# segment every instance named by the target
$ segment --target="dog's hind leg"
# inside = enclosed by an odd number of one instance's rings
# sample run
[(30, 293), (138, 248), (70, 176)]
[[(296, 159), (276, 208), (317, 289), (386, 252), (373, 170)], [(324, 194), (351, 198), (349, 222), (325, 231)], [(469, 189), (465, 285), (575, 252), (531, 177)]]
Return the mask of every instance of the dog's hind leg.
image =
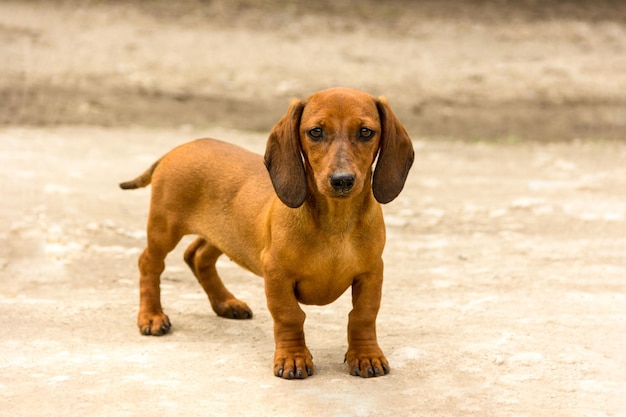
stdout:
[(164, 314), (161, 304), (160, 295), (160, 278), (165, 266), (165, 259), (168, 253), (173, 250), (183, 235), (176, 232), (176, 228), (168, 227), (167, 223), (163, 218), (151, 213), (149, 220), (147, 241), (148, 245), (140, 256), (138, 264), (140, 272), (140, 303), (138, 317), (138, 325), (141, 333), (145, 335), (154, 335), (158, 336), (167, 333), (171, 326), (168, 316)]
[(217, 272), (215, 264), (222, 252), (203, 238), (197, 238), (187, 249), (184, 255), (184, 259), (191, 269), (206, 293), (213, 309), (217, 315), (225, 318), (242, 319), (252, 318), (253, 314), (247, 304), (237, 299), (224, 285)]

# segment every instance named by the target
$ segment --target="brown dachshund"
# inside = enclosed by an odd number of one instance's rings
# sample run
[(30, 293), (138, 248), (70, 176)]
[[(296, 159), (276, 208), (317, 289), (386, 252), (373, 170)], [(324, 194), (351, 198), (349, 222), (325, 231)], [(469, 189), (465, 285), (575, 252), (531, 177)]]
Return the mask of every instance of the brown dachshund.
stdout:
[(392, 112), (386, 100), (347, 88), (334, 88), (315, 93), (305, 100), (294, 99), (285, 114), (270, 132), (264, 159), (239, 147), (212, 139), (202, 139), (182, 145), (169, 152), (135, 180), (119, 184), (124, 190), (153, 185), (147, 231), (147, 247), (139, 257), (140, 285), (139, 329), (143, 335), (162, 335), (170, 329), (170, 320), (163, 312), (160, 300), (160, 279), (166, 255), (173, 250), (184, 235), (192, 234), (200, 236), (186, 250), (184, 257), (206, 293), (214, 310), (219, 316), (240, 319), (253, 317), (250, 308), (227, 290), (216, 270), (216, 260), (224, 253), (241, 266), (264, 278), (267, 305), (274, 321), (275, 350), (274, 375), (287, 379), (308, 377), (314, 373), (312, 357), (305, 343), (303, 328), (305, 315), (298, 303), (324, 305), (332, 302), (352, 286), (353, 309), (349, 315), (347, 361), (350, 374), (365, 377), (387, 374), (391, 368), (377, 342), (376, 319), (380, 304), (383, 275), (382, 253), (385, 241), (385, 227), (380, 203), (391, 202), (402, 190), (414, 156), (413, 146), (405, 129)]

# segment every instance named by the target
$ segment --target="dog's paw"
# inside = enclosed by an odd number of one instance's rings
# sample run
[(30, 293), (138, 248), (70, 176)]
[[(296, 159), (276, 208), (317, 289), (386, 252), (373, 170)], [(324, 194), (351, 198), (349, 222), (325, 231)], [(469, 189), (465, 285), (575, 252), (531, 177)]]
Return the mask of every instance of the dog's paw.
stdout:
[(252, 310), (250, 308), (246, 303), (234, 298), (220, 303), (212, 303), (212, 307), (216, 314), (221, 317), (235, 319), (251, 319), (253, 316)]
[(168, 333), (171, 327), (171, 323), (167, 315), (163, 313), (153, 314), (155, 313), (140, 313), (138, 319), (138, 323), (139, 329), (142, 335), (147, 335), (160, 336)]
[(360, 376), (364, 378), (374, 377), (386, 375), (390, 372), (390, 368), (389, 363), (379, 348), (375, 348), (368, 351), (363, 351), (349, 350), (345, 357), (345, 361), (348, 365), (349, 373), (354, 376)]
[(277, 350), (275, 354), (274, 365), (274, 375), (284, 379), (303, 379), (309, 376), (312, 376), (314, 372), (314, 365), (312, 360), (312, 356), (306, 347), (302, 349), (287, 349)]

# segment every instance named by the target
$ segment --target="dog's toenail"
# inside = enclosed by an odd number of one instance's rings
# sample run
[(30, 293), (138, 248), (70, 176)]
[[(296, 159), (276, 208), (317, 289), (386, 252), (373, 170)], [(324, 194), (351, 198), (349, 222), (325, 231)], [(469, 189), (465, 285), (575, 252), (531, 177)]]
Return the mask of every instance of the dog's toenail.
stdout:
[(276, 374), (278, 377), (282, 377), (284, 372), (284, 369), (282, 368), (280, 368)]

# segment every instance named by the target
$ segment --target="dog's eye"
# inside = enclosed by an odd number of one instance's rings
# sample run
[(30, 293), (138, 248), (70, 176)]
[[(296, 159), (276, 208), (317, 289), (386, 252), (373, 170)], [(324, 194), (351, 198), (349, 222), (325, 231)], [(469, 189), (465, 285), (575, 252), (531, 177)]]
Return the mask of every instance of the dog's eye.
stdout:
[(307, 131), (307, 133), (312, 140), (317, 141), (321, 140), (323, 137), (323, 132), (321, 128), (317, 127), (315, 128), (313, 128)]
[(360, 139), (363, 140), (368, 140), (372, 138), (374, 136), (375, 132), (368, 128), (364, 127), (360, 129)]

